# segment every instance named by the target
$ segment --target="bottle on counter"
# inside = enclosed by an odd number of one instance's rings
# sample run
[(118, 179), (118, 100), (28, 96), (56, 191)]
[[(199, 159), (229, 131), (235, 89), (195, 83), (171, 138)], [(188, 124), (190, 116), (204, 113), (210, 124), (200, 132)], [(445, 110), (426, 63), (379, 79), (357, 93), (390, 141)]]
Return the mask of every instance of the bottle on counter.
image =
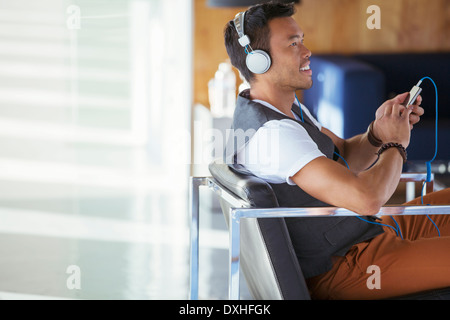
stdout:
[(236, 100), (236, 77), (234, 72), (230, 63), (224, 62), (219, 64), (218, 70), (216, 72), (214, 78), (211, 79), (208, 84), (210, 106), (213, 117), (232, 117), (234, 111)]

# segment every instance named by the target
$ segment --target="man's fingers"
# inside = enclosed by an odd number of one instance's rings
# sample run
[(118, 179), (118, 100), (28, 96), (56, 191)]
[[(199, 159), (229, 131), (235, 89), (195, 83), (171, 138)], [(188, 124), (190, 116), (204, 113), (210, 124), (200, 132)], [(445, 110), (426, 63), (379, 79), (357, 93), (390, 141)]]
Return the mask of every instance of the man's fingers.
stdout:
[(410, 122), (410, 119), (413, 109), (410, 105), (410, 107), (406, 108), (405, 107), (401, 115), (405, 120), (406, 121)]
[(414, 104), (418, 106), (421, 105), (421, 104), (423, 100), (423, 99), (420, 94), (416, 99), (416, 102)]
[(411, 106), (412, 108), (412, 113), (420, 117), (421, 116), (424, 114), (424, 109), (418, 105), (417, 106), (416, 104)]
[(386, 105), (386, 106), (384, 110), (384, 115), (388, 115), (392, 114), (393, 108), (393, 104), (390, 104)]
[(409, 120), (411, 124), (415, 124), (419, 122), (420, 121), (420, 117), (414, 113), (412, 111), (411, 114), (409, 116)]
[[(398, 115), (404, 117), (402, 116), (408, 115), (412, 112), (412, 108), (406, 108), (404, 105), (400, 104), (394, 104), (393, 109), (392, 107), (392, 112), (394, 115)], [(407, 112), (408, 111), (410, 112)]]
[(406, 103), (409, 101), (404, 102), (409, 95), (409, 92), (404, 92), (406, 93), (399, 94), (392, 99), (391, 101), (395, 104), (401, 104), (405, 102)]

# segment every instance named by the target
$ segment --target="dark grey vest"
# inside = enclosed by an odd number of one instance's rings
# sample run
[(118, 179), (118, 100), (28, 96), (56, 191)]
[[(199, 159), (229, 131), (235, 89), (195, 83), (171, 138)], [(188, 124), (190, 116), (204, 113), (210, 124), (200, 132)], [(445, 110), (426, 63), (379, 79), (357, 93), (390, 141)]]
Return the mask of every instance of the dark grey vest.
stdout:
[[(383, 232), (382, 227), (362, 220), (356, 217), (315, 217), (313, 218), (289, 218), (285, 219), (295, 251), (304, 274), (306, 278), (312, 277), (330, 270), (332, 266), (331, 256), (343, 256), (354, 244), (368, 240)], [(329, 158), (336, 160), (333, 152), (337, 149), (331, 139), (320, 131), (305, 114), (303, 122), (294, 120), (278, 112), (272, 110), (256, 102), (249, 100), (249, 93), (247, 89), (238, 96), (237, 103), (233, 118), (233, 126), (231, 132), (235, 133), (240, 129), (246, 132), (245, 139), (242, 139), (242, 131), (240, 137), (233, 136), (228, 138), (224, 157), (227, 164), (235, 170), (242, 173), (252, 175), (243, 166), (236, 163), (236, 153), (265, 122), (272, 120), (290, 119), (302, 125), (317, 145), (320, 151)], [(309, 195), (298, 186), (285, 183), (276, 184), (270, 183), (278, 200), (280, 207), (321, 207), (329, 205)], [(293, 105), (292, 111), (298, 113), (298, 106)], [(376, 219), (370, 217), (361, 217), (371, 222)]]

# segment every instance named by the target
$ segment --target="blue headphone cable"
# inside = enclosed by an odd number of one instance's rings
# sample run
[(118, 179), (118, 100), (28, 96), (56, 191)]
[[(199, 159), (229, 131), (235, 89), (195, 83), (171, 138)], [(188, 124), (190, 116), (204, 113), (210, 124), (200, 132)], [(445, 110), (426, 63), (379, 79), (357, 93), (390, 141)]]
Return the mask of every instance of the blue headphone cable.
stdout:
[[(426, 183), (431, 181), (431, 164), (435, 159), (437, 155), (438, 147), (438, 92), (437, 87), (435, 83), (430, 77), (426, 76), (425, 76), (418, 82), (417, 86), (421, 84), (421, 82), (425, 79), (427, 79), (431, 81), (434, 87), (435, 91), (435, 151), (434, 155), (432, 159), (426, 162), (427, 174), (426, 182), (425, 182), (423, 183), (421, 193), (421, 200), (422, 206), (424, 203), (423, 198), (424, 192), (424, 188), (426, 184)], [(429, 215), (426, 215), (428, 219), (432, 222), (436, 229), (437, 229), (438, 235), (440, 238), (440, 231), (438, 227), (435, 222), (431, 219)]]
[[(397, 223), (393, 217), (391, 215), (391, 217), (394, 221), (397, 227), (398, 228), (395, 228), (392, 226), (385, 224), (377, 222), (367, 220), (359, 216), (355, 216), (359, 219), (368, 223), (384, 226), (389, 227), (396, 231), (397, 236), (399, 236), (403, 239), (400, 229)], [(343, 160), (343, 161), (349, 170), (349, 166), (345, 159), (338, 153), (335, 150), (334, 154), (338, 156), (339, 158)]]
[(298, 99), (296, 93), (295, 96), (297, 102), (299, 106), (301, 118), (301, 121), (304, 122), (303, 114), (301, 105)]

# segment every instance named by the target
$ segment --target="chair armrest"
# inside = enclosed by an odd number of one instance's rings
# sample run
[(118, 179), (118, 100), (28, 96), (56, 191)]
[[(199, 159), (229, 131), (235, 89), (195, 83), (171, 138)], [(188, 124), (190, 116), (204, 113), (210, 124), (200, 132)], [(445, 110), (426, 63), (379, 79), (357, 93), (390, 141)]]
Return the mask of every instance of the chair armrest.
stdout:
[[(268, 209), (264, 208), (233, 208), (231, 211), (231, 219), (252, 218), (272, 218), (295, 217), (300, 217), (347, 216), (361, 216), (361, 215), (345, 208), (333, 207), (308, 207), (302, 208), (281, 207), (277, 208), (272, 208)], [(450, 214), (450, 205), (421, 205), (417, 206), (383, 206), (378, 213), (373, 216), (379, 217), (389, 215), (433, 215)]]
[[(422, 173), (413, 172), (409, 173), (402, 173), (400, 178), (400, 182), (426, 182), (427, 178), (427, 173)], [(434, 180), (434, 175), (432, 172), (430, 182), (432, 183)]]

